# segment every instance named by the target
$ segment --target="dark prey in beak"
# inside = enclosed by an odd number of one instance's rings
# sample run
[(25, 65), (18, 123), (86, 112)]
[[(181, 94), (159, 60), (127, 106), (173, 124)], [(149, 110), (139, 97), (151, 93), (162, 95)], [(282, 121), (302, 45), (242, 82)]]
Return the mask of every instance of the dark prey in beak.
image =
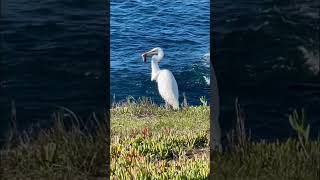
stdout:
[(142, 56), (144, 64), (145, 62), (146, 64), (147, 57), (147, 53), (143, 53)]

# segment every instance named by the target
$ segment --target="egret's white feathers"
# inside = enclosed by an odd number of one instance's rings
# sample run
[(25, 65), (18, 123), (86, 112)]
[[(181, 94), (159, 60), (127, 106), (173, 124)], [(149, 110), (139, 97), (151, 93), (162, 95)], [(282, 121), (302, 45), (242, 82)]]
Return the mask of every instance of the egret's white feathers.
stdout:
[(156, 81), (158, 84), (158, 89), (161, 96), (165, 101), (165, 102), (169, 104), (175, 109), (179, 109), (179, 97), (178, 86), (176, 81), (172, 73), (168, 70), (167, 69), (161, 70), (160, 69), (158, 65), (158, 62), (162, 60), (164, 56), (164, 51), (160, 48), (153, 48), (153, 49), (143, 54), (144, 55), (153, 55), (152, 57), (151, 66), (152, 70), (151, 75), (151, 81)]
[(172, 105), (174, 109), (179, 109), (179, 100), (178, 102), (179, 95), (177, 83), (173, 75), (170, 71), (165, 69), (166, 70), (160, 70), (160, 72), (158, 74), (157, 81), (158, 85), (158, 89), (161, 96), (168, 104)]

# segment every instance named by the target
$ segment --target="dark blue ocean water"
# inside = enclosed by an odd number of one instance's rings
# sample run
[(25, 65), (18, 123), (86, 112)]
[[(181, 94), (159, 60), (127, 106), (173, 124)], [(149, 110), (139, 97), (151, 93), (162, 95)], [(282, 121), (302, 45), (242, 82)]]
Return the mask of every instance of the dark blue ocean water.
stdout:
[[(227, 129), (234, 118), (234, 100), (237, 95), (245, 110), (247, 127), (251, 129), (254, 136), (267, 138), (288, 136), (293, 134), (288, 125), (288, 113), (295, 109), (304, 107), (313, 135), (318, 136), (320, 127), (319, 32), (319, 2), (315, 0), (267, 0), (263, 1), (241, 0), (237, 1), (225, 0), (213, 1), (213, 23), (214, 54), (211, 54), (219, 82), (220, 96), (222, 104), (221, 125)], [(17, 116), (20, 126), (38, 122), (46, 123), (55, 105), (66, 106), (85, 117), (105, 104), (105, 96), (103, 74), (105, 70), (104, 62), (106, 21), (105, 2), (98, 0), (44, 0), (40, 2), (32, 0), (6, 0), (6, 15), (0, 18), (0, 90), (1, 132), (8, 126), (11, 100), (15, 100), (17, 108)], [(155, 83), (150, 81), (150, 64), (142, 63), (140, 53), (157, 46), (164, 48), (165, 58), (159, 65), (172, 71), (178, 82), (181, 95), (184, 91), (190, 104), (199, 104), (199, 96), (209, 96), (208, 85), (205, 78), (209, 76), (208, 62), (205, 57), (209, 51), (209, 21), (209, 2), (185, 0), (175, 1), (155, 1), (111, 1), (111, 98), (120, 101), (131, 95), (135, 97), (146, 96), (152, 97), (157, 103), (162, 103), (157, 91)]]
[(40, 1), (30, 0), (6, 0), (4, 16), (0, 18), (0, 59), (1, 67), (0, 86), (1, 96), (0, 100), (1, 120), (1, 129), (7, 128), (10, 112), (10, 104), (13, 99), (16, 105), (18, 125), (24, 127), (33, 123), (46, 124), (50, 118), (51, 113), (56, 110), (55, 106), (62, 106), (70, 108), (85, 119), (93, 111), (97, 112), (103, 107), (106, 102), (103, 74), (105, 70), (103, 60), (105, 57), (106, 29), (106, 11), (105, 2), (98, 0), (44, 0)]
[(153, 0), (147, 1), (138, 0), (128, 1), (121, 0), (117, 1), (111, 1), (111, 69), (110, 73), (111, 79), (111, 92), (110, 97), (117, 102), (124, 100), (129, 96), (136, 98), (143, 96), (150, 97), (159, 104), (164, 104), (158, 92), (156, 82), (151, 82), (151, 69), (150, 58), (148, 64), (144, 64), (140, 56), (142, 53), (155, 47), (161, 47), (164, 51), (165, 57), (159, 64), (160, 68), (169, 69), (173, 73), (178, 84), (181, 103), (183, 99), (182, 96), (184, 92), (189, 104), (196, 105), (200, 103), (199, 98), (202, 96), (209, 98), (209, 87), (205, 78), (210, 75), (209, 60), (203, 57), (209, 52), (210, 46), (210, 5), (209, 0), (202, 0), (198, 1), (190, 0), (184, 0), (172, 1), (168, 0), (160, 1)]
[(294, 109), (305, 109), (307, 122), (311, 125), (311, 133), (314, 138), (320, 135), (320, 106), (319, 39), (320, 1), (314, 0), (266, 0), (262, 1), (242, 0), (237, 1), (227, 0), (213, 1), (213, 25), (214, 51), (214, 63), (219, 83), (220, 96), (222, 105), (221, 123), (224, 129), (230, 128), (231, 120), (235, 120), (234, 105), (235, 98), (238, 97), (244, 109), (246, 116), (246, 126), (251, 129), (253, 137), (278, 138), (290, 136), (294, 134), (289, 125), (288, 116)]

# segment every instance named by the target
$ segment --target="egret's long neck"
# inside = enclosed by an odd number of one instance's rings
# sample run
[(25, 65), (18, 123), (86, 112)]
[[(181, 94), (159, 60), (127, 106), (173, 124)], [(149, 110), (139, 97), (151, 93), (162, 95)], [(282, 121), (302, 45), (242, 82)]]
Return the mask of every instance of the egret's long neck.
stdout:
[(151, 81), (157, 80), (159, 73), (160, 69), (158, 65), (158, 62), (162, 60), (164, 56), (164, 53), (162, 49), (160, 48), (159, 47), (157, 55), (153, 55), (152, 58), (151, 64), (152, 72), (151, 77)]
[(151, 77), (151, 81), (157, 80), (157, 79), (160, 69), (159, 67), (157, 58), (154, 58), (157, 56), (153, 56), (152, 58), (151, 65), (152, 70)]

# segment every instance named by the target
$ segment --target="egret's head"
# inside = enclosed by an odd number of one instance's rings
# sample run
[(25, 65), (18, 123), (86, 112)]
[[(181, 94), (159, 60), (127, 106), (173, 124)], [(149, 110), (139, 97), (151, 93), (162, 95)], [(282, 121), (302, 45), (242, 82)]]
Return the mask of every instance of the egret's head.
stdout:
[(147, 56), (151, 55), (154, 56), (155, 60), (159, 61), (163, 58), (164, 54), (162, 49), (159, 47), (158, 47), (151, 49), (152, 50), (146, 52), (142, 54), (142, 56), (143, 60), (146, 64)]

